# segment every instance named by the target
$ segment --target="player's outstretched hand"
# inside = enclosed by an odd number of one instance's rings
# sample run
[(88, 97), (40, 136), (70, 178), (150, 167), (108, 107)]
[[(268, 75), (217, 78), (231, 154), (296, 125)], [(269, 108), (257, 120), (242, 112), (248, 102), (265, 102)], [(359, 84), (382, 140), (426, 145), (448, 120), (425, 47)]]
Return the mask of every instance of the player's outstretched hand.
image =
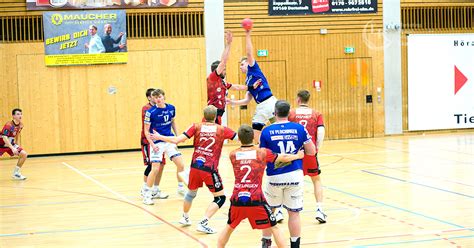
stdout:
[(151, 145), (153, 150), (155, 153), (159, 152), (159, 147), (157, 146), (153, 143)]
[(18, 149), (14, 147), (11, 149), (14, 155), (19, 155)]
[(162, 136), (155, 130), (152, 131), (154, 132), (150, 134), (150, 137), (153, 138), (151, 139), (155, 141), (160, 140), (160, 136)]
[(233, 35), (231, 31), (227, 30), (226, 33), (226, 42), (229, 46), (231, 44), (233, 39)]
[(299, 159), (303, 159), (305, 154), (304, 151), (305, 150), (300, 150), (300, 152), (299, 150), (297, 154)]

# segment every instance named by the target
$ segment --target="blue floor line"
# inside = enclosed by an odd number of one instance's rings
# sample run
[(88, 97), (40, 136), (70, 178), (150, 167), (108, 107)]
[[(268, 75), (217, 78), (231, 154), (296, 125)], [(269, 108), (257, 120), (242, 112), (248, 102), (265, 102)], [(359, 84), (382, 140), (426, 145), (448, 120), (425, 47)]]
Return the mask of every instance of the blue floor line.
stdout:
[(416, 185), (433, 189), (444, 192), (458, 195), (473, 199), (474, 197), (474, 196), (464, 194), (439, 188), (428, 185), (415, 182), (403, 179), (393, 177), (377, 173), (365, 170), (360, 170), (363, 172), (370, 174), (387, 178), (399, 181)]
[[(353, 246), (351, 247), (355, 248), (361, 248), (379, 246), (398, 245), (402, 244), (417, 243), (427, 242), (434, 241), (444, 240), (444, 238), (432, 238), (434, 239), (415, 240), (410, 241), (390, 242), (374, 244), (363, 245)], [(457, 239), (470, 238), (474, 237), (474, 235), (466, 235), (462, 236), (458, 236), (447, 238), (448, 240)]]
[(403, 208), (395, 206), (378, 201), (361, 196), (351, 193), (329, 186), (325, 186), (325, 188), (341, 193), (357, 198), (384, 206), (406, 212), (432, 220), (452, 226), (459, 228), (464, 228), (466, 227), (456, 224), (446, 221), (429, 216), (419, 213)]

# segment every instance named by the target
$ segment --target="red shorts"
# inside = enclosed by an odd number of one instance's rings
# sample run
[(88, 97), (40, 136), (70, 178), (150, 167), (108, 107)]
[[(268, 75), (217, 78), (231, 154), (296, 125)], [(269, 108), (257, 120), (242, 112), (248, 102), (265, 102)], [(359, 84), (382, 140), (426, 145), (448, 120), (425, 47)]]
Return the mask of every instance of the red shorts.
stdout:
[[(143, 158), (144, 166), (148, 166), (149, 165), (151, 166), (150, 162), (149, 153), (149, 144), (142, 144), (141, 149)], [(163, 157), (161, 165), (165, 165), (166, 164), (165, 155), (163, 152)]]
[(307, 155), (305, 155), (302, 161), (303, 163), (303, 169), (304, 175), (313, 176), (318, 176), (321, 172), (321, 170), (319, 168), (319, 163), (317, 157), (317, 153), (315, 156)]
[(241, 221), (248, 218), (253, 230), (254, 229), (266, 229), (276, 225), (277, 223), (275, 217), (274, 217), (270, 208), (267, 204), (260, 206), (235, 206), (231, 205), (229, 209), (227, 225), (228, 223), (234, 230), (238, 226)]
[[(2, 156), (5, 152), (9, 154), (10, 156), (14, 156), (14, 154), (12, 150), (8, 147), (0, 147), (0, 156)], [(18, 146), (17, 149), (19, 153), (23, 150), (22, 148)]]
[(224, 189), (223, 188), (222, 180), (218, 172), (216, 171), (210, 172), (212, 171), (206, 171), (198, 169), (191, 167), (189, 178), (189, 182), (188, 186), (189, 190), (196, 190), (201, 187), (205, 184), (211, 192), (218, 192)]

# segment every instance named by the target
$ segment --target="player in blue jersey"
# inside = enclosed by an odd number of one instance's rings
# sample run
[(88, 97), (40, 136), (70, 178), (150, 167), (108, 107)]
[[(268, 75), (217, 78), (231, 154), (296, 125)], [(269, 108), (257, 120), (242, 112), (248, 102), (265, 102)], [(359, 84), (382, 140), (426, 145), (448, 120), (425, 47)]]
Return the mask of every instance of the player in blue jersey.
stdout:
[[(287, 209), (289, 217), (288, 226), (290, 232), (291, 248), (295, 247), (299, 247), (300, 242), (301, 226), (299, 213), (303, 208), (304, 177), (302, 167), (302, 159), (286, 163), (267, 163), (267, 185), (264, 193), (270, 207), (275, 208), (282, 206)], [(276, 122), (264, 129), (260, 138), (260, 147), (271, 149), (274, 153), (295, 154), (304, 147), (305, 154), (316, 154), (315, 146), (310, 136), (302, 124), (289, 122), (288, 117), (290, 109), (290, 103), (280, 100), (275, 103), (275, 110)], [(266, 230), (263, 233), (263, 246), (266, 247), (271, 243), (271, 233)]]
[(247, 105), (253, 98), (257, 104), (256, 110), (252, 119), (252, 127), (254, 130), (255, 137), (254, 137), (256, 144), (259, 140), (261, 131), (268, 121), (273, 122), (275, 121), (274, 112), (274, 107), (277, 100), (273, 95), (268, 82), (255, 59), (253, 55), (253, 46), (251, 40), (250, 30), (246, 30), (246, 57), (243, 57), (240, 62), (240, 68), (242, 72), (246, 74), (246, 80), (247, 92), (244, 99), (236, 100), (227, 99), (227, 102), (232, 105)]
[[(146, 138), (150, 144), (149, 151), (150, 162), (152, 163), (152, 168), (147, 180), (147, 186), (144, 191), (143, 203), (149, 205), (153, 205), (153, 198), (166, 198), (161, 193), (157, 186), (153, 187), (154, 184), (159, 186), (159, 182), (155, 184), (155, 179), (162, 165), (163, 155), (164, 153), (177, 165), (178, 193), (184, 194), (185, 192), (183, 181), (179, 174), (184, 172), (184, 166), (181, 154), (177, 149), (176, 145), (174, 144), (152, 139), (151, 134), (155, 131), (165, 136), (174, 136), (172, 129), (176, 135), (177, 129), (174, 120), (176, 113), (175, 107), (173, 105), (165, 103), (165, 95), (164, 91), (160, 89), (157, 89), (152, 92), (152, 100), (155, 101), (155, 105), (146, 111), (144, 122), (144, 130)], [(159, 176), (156, 180), (162, 180)]]

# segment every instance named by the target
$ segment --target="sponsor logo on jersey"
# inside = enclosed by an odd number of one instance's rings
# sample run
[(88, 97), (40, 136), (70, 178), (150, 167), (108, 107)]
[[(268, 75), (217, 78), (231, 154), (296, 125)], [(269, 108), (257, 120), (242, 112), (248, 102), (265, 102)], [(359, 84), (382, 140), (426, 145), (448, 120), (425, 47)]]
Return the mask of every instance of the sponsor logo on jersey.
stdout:
[(217, 129), (217, 125), (203, 125), (201, 128), (201, 133), (216, 133)]
[(256, 159), (256, 151), (254, 150), (250, 151), (242, 151), (236, 152), (236, 160), (245, 160)]

